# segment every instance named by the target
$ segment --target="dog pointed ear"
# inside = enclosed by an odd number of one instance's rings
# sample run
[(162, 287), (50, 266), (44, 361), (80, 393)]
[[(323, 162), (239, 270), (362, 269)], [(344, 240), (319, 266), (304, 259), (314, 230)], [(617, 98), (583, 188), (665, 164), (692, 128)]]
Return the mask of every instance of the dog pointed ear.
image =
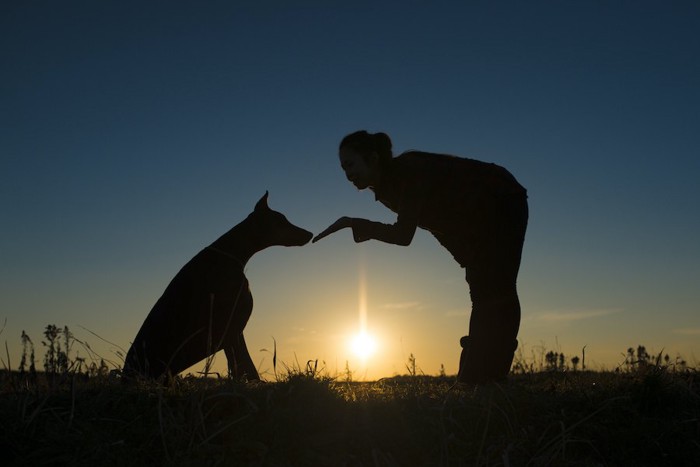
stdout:
[(255, 207), (255, 211), (257, 211), (265, 209), (269, 209), (267, 202), (268, 196), (268, 191), (266, 191), (264, 195), (262, 197), (257, 203)]

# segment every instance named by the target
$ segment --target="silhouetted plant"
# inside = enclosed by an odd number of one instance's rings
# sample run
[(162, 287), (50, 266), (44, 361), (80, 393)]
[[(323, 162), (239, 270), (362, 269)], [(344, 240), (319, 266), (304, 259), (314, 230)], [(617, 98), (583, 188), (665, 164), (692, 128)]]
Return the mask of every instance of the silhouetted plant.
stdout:
[(647, 352), (644, 346), (640, 345), (639, 345), (637, 349), (637, 363), (641, 366), (647, 365), (650, 361), (650, 356)]
[(108, 376), (110, 372), (109, 368), (105, 362), (104, 359), (100, 359), (100, 364), (99, 366), (93, 361), (88, 367), (87, 373), (89, 377), (104, 377)]
[(73, 363), (72, 368), (74, 365), (74, 372), (78, 374), (82, 374), (83, 367), (85, 364), (85, 358), (76, 356)]
[(406, 366), (407, 369), (410, 376), (416, 376), (416, 360), (415, 356), (411, 353), (408, 358), (408, 362)]
[(35, 356), (35, 351), (33, 343), (29, 337), (23, 329), (21, 337), (22, 349), (22, 353), (19, 370), (21, 375), (24, 375), (27, 367), (27, 354), (29, 351), (29, 363), (28, 372), (31, 377), (36, 377)]
[(44, 359), (44, 368), (46, 373), (56, 373), (57, 369), (57, 353), (60, 352), (60, 343), (58, 340), (58, 335), (61, 331), (54, 325), (47, 325), (44, 334), (46, 341), (42, 341), (42, 343), (46, 348)]
[(625, 356), (625, 360), (624, 364), (627, 370), (630, 372), (634, 364), (635, 358), (635, 351), (633, 347), (629, 347)]
[(577, 371), (577, 367), (579, 362), (580, 361), (578, 356), (574, 356), (573, 358), (572, 356), (571, 362), (573, 367), (573, 371)]
[[(54, 325), (47, 325), (44, 334), (46, 340), (41, 342), (46, 348), (46, 352), (44, 358), (44, 367), (46, 375), (53, 380), (56, 375), (66, 375), (71, 369), (71, 362), (69, 357), (69, 353), (72, 346), (72, 334), (67, 326), (62, 329)], [(63, 337), (64, 348), (61, 344), (61, 337)]]
[(552, 351), (546, 352), (545, 359), (546, 369), (549, 371), (565, 371), (566, 369), (565, 360), (565, 354)]
[[(625, 360), (624, 364), (625, 368), (628, 372), (636, 369), (640, 369), (650, 365), (661, 366), (662, 354), (661, 352), (655, 359), (651, 356), (643, 345), (638, 345), (637, 348), (629, 347), (625, 356)], [(670, 356), (666, 361), (670, 360)]]
[(685, 360), (679, 357), (677, 359), (678, 363), (677, 364), (677, 368), (682, 371), (686, 370), (687, 368), (687, 364)]
[(345, 371), (344, 369), (343, 376), (343, 381), (348, 383), (352, 382), (353, 378), (352, 376), (352, 372), (349, 366), (349, 363), (346, 359)]

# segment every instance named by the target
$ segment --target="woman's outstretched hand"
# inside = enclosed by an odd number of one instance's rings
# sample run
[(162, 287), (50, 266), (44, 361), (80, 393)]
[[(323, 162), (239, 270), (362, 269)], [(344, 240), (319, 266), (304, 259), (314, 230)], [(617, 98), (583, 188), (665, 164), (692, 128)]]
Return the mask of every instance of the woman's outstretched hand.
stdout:
[(352, 227), (352, 218), (348, 217), (341, 217), (322, 232), (312, 239), (312, 244), (323, 238), (331, 234), (343, 229)]

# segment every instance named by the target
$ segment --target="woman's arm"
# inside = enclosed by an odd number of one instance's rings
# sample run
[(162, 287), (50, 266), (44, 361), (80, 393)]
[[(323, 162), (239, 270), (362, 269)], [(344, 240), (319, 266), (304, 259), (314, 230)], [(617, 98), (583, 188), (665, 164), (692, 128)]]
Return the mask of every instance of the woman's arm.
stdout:
[(410, 244), (415, 233), (417, 227), (416, 223), (403, 221), (400, 216), (398, 221), (394, 224), (386, 224), (367, 220), (360, 218), (343, 217), (339, 219), (313, 239), (313, 243), (329, 235), (345, 228), (352, 228), (354, 241), (358, 243), (371, 239), (375, 239), (387, 243), (405, 246)]
[(401, 222), (401, 219), (393, 224), (386, 224), (357, 218), (352, 220), (353, 235), (355, 242), (359, 243), (371, 239), (375, 239), (387, 243), (404, 246), (408, 246), (411, 242), (417, 227), (414, 223)]

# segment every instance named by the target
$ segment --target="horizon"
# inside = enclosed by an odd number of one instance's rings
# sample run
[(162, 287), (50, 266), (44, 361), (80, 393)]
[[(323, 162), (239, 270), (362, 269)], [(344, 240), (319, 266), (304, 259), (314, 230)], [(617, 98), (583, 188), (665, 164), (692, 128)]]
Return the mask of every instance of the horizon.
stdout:
[[(39, 341), (43, 347), (38, 347), (27, 333), (22, 335), (22, 351), (16, 368), (10, 368), (8, 362), (14, 361), (9, 354), (0, 357), (5, 371), (32, 373), (61, 373), (60, 365), (61, 355), (66, 357), (66, 369), (69, 373), (88, 374), (92, 369), (98, 371), (104, 366), (108, 371), (121, 370), (124, 355), (129, 348), (113, 347), (118, 349), (110, 358), (97, 354), (87, 340), (76, 339), (74, 331), (67, 326), (62, 327), (51, 324), (46, 326), (43, 334), (47, 339)], [(629, 347), (619, 354), (619, 361), (612, 367), (586, 361), (586, 345), (579, 353), (565, 354), (560, 349), (548, 348), (542, 343), (529, 349), (519, 348), (512, 365), (511, 375), (545, 372), (626, 372), (648, 365), (667, 367), (672, 371), (697, 370), (700, 366), (697, 361), (689, 361), (679, 354), (673, 356), (663, 349), (659, 352), (649, 352), (643, 344)], [(327, 366), (327, 362), (314, 359), (300, 361), (295, 357), (293, 362), (279, 361), (276, 354), (276, 345), (261, 351), (268, 352), (271, 361), (258, 367), (262, 381), (271, 382), (297, 374), (303, 374), (359, 382), (375, 382), (381, 379), (404, 376), (456, 377), (456, 373), (446, 373), (443, 363), (436, 371), (425, 371), (419, 363), (419, 358), (411, 353), (407, 356), (403, 370), (379, 377), (367, 378), (370, 366), (367, 362), (374, 354), (379, 346), (372, 335), (358, 333), (347, 338), (347, 347), (353, 357), (345, 361), (343, 368), (335, 368), (332, 372)], [(183, 377), (188, 376), (218, 378), (228, 376), (223, 350), (179, 373)], [(81, 327), (81, 330), (94, 337), (97, 341), (113, 345), (89, 330)], [(46, 334), (52, 326), (55, 333), (52, 340)], [(53, 351), (53, 359), (49, 360), (46, 356)], [(23, 342), (26, 335), (28, 346)], [(37, 348), (45, 353), (36, 353)], [(66, 342), (70, 346), (66, 353)], [(85, 352), (81, 358), (80, 349)], [(66, 340), (66, 330), (70, 334)], [(351, 359), (356, 366), (350, 365)], [(373, 348), (367, 353), (367, 347)]]

